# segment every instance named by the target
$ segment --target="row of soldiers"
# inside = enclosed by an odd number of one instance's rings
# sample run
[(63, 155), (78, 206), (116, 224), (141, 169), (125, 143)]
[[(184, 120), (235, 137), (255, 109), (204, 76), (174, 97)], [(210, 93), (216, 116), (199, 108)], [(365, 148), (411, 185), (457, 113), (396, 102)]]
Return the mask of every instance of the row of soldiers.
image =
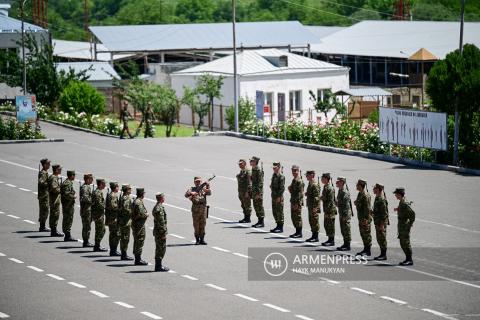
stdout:
[[(94, 252), (109, 251), (101, 246), (101, 242), (105, 234), (105, 226), (109, 227), (109, 236), (110, 256), (120, 256), (120, 260), (134, 260), (126, 254), (130, 238), (130, 232), (133, 236), (133, 251), (135, 258), (134, 265), (148, 265), (141, 257), (146, 233), (145, 224), (149, 214), (143, 202), (145, 192), (143, 188), (136, 188), (136, 199), (131, 198), (132, 187), (124, 183), (120, 192), (118, 182), (110, 182), (110, 188), (105, 199), (104, 192), (106, 185), (105, 179), (96, 179), (96, 189), (93, 183), (93, 175), (87, 172), (84, 176), (84, 182), (80, 186), (80, 214), (82, 221), (82, 229), (83, 247), (93, 247)], [(74, 187), (75, 171), (71, 170), (67, 171), (67, 178), (62, 182), (61, 173), (62, 167), (56, 163), (52, 167), (52, 174), (49, 175), (50, 161), (46, 158), (41, 160), (41, 169), (38, 174), (38, 191), (40, 232), (50, 232), (52, 237), (64, 237), (64, 241), (77, 241), (71, 234), (76, 198), (76, 193)], [(157, 201), (152, 211), (154, 219), (154, 226), (153, 233), (156, 245), (155, 258), (155, 271), (168, 271), (168, 268), (162, 265), (166, 249), (167, 221), (166, 211), (163, 205), (166, 196), (162, 193), (156, 193)], [(62, 208), (63, 217), (62, 224), (63, 234), (56, 229), (60, 214), (60, 204)], [(92, 221), (95, 226), (95, 241), (93, 245), (89, 242)], [(45, 226), (48, 217), (50, 229)], [(116, 251), (120, 243), (121, 252)]]
[[(335, 218), (338, 213), (340, 222), (340, 230), (343, 237), (343, 245), (336, 249), (340, 251), (350, 251), (351, 231), (350, 222), (354, 213), (349, 189), (345, 177), (337, 177), (335, 184), (339, 191), (336, 195), (331, 173), (324, 173), (315, 181), (315, 171), (310, 170), (305, 173), (308, 184), (306, 189), (299, 166), (293, 165), (291, 169), (293, 177), (292, 181), (288, 188), (290, 196), (291, 219), (296, 231), (289, 236), (293, 238), (302, 238), (302, 218), (301, 214), (305, 196), (308, 213), (308, 218), (312, 234), (305, 242), (319, 242), (318, 236), (320, 228), (319, 217), (322, 208), (324, 216), (323, 223), (328, 239), (321, 245), (326, 246), (335, 246)], [(359, 179), (356, 184), (357, 197), (354, 203), (357, 214), (360, 233), (364, 247), (357, 255), (371, 256), (372, 237), (371, 232), (371, 224), (373, 219), (376, 232), (376, 238), (380, 248), (380, 255), (376, 256), (374, 260), (387, 260), (387, 239), (386, 234), (389, 223), (388, 201), (386, 197), (383, 185), (376, 183), (373, 188), (374, 197), (373, 208), (366, 180)], [(264, 173), (259, 157), (252, 157), (249, 161), (251, 169), (247, 167), (246, 159), (241, 159), (238, 163), (240, 171), (237, 175), (238, 189), (238, 195), (244, 216), (238, 223), (251, 223), (252, 203), (258, 220), (252, 227), (257, 228), (264, 227), (263, 187), (264, 181)], [(412, 252), (410, 241), (410, 231), (415, 219), (415, 213), (405, 197), (405, 188), (396, 188), (393, 193), (400, 204), (395, 209), (398, 215), (398, 239), (406, 257), (400, 264), (404, 266), (413, 265)], [(285, 177), (280, 163), (276, 161), (273, 165), (273, 172), (270, 185), (272, 211), (277, 226), (269, 231), (275, 233), (282, 233), (284, 224), (284, 205)]]

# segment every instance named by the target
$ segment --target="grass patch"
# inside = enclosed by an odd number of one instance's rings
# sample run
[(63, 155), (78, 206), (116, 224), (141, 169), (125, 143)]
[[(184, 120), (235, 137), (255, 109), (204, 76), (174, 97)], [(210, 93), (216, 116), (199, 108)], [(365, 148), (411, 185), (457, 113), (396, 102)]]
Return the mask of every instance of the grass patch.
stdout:
[[(171, 137), (189, 137), (193, 136), (194, 132), (193, 127), (180, 124), (174, 126), (172, 130)], [(155, 127), (155, 138), (166, 137), (165, 133), (166, 129), (165, 130), (165, 125), (157, 124)], [(129, 121), (129, 125), (130, 131), (134, 135), (135, 131), (139, 124), (139, 122), (131, 120), (133, 121)], [(137, 138), (143, 138), (144, 134), (145, 124), (142, 129)]]

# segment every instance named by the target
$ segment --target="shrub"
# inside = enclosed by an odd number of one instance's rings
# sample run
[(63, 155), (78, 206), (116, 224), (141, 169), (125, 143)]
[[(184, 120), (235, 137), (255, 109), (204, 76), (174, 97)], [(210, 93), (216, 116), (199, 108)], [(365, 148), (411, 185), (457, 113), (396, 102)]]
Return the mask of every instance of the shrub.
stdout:
[(59, 99), (59, 105), (61, 110), (65, 112), (70, 112), (73, 110), (77, 112), (84, 112), (89, 115), (94, 114), (99, 114), (105, 112), (105, 100), (104, 96), (88, 83), (80, 81), (71, 81), (63, 91)]
[(0, 116), (0, 140), (22, 140), (41, 139), (45, 137), (38, 128), (34, 126), (30, 122), (26, 122), (22, 124), (17, 122), (16, 118), (10, 118), (6, 120)]

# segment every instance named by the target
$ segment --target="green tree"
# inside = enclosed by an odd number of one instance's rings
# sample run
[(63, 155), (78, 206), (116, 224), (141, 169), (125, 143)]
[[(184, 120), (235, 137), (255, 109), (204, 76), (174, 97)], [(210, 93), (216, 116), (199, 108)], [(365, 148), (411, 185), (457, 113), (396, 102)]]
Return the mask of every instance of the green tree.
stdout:
[(197, 80), (196, 88), (197, 92), (205, 97), (205, 104), (208, 104), (210, 107), (210, 112), (211, 116), (210, 123), (210, 130), (213, 131), (214, 107), (214, 100), (222, 98), (221, 90), (223, 83), (223, 77), (221, 76), (215, 77), (209, 74), (202, 74)]
[(177, 114), (180, 109), (180, 101), (177, 99), (175, 91), (171, 88), (166, 86), (154, 85), (154, 89), (156, 93), (155, 98), (156, 98), (152, 103), (154, 111), (161, 123), (165, 124), (166, 133), (166, 137), (170, 137), (174, 125), (176, 124)]
[[(319, 112), (322, 112), (325, 116), (327, 123), (334, 121), (338, 115), (342, 116), (346, 114), (346, 109), (345, 105), (337, 100), (335, 94), (329, 89), (323, 91), (323, 97), (316, 96), (312, 91), (309, 91), (310, 99), (314, 104), (315, 109)], [(336, 113), (330, 121), (328, 119), (328, 113), (332, 110), (336, 110)]]
[(426, 90), (431, 99), (433, 107), (437, 110), (445, 112), (450, 115), (455, 114), (455, 106), (458, 105), (460, 130), (459, 141), (462, 145), (460, 157), (463, 153), (463, 160), (467, 163), (477, 162), (478, 167), (480, 160), (480, 114), (480, 50), (475, 45), (469, 44), (464, 44), (462, 56), (458, 49), (448, 54), (444, 60), (440, 60), (435, 63), (429, 73), (426, 86)]
[(190, 107), (192, 111), (198, 115), (199, 121), (197, 127), (198, 130), (201, 130), (201, 128), (204, 124), (204, 118), (208, 113), (210, 106), (208, 103), (202, 102), (196, 89), (189, 88), (191, 87), (183, 86), (184, 91), (182, 99), (181, 98), (182, 103)]
[[(238, 103), (239, 107), (238, 121), (239, 125), (239, 132), (243, 132), (247, 125), (255, 122), (256, 118), (255, 107), (256, 109), (255, 103), (247, 99), (240, 98)], [(232, 106), (226, 110), (226, 121), (229, 126), (229, 130), (235, 130), (235, 108)]]
[(214, 20), (213, 15), (214, 10), (215, 12), (215, 4), (213, 0), (179, 0), (176, 6), (175, 13), (178, 18), (180, 22), (211, 22)]
[(8, 49), (4, 50), (0, 50), (0, 83), (5, 83), (10, 86), (21, 86), (22, 80), (22, 72), (20, 72), (22, 69), (22, 63), (20, 59), (16, 50), (11, 50)]
[(94, 88), (93, 86), (86, 82), (74, 80), (70, 82), (65, 88), (59, 98), (59, 105), (61, 110), (68, 113), (70, 110), (74, 110), (79, 113), (84, 112), (89, 115), (100, 114), (105, 111), (105, 97)]

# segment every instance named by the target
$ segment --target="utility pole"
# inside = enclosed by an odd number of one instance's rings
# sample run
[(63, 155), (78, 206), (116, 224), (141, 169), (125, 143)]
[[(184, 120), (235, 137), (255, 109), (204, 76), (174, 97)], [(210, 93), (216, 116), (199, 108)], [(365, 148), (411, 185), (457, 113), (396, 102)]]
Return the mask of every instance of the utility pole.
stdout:
[[(458, 155), (459, 133), (459, 117), (458, 106), (459, 102), (457, 97), (455, 107), (455, 117), (454, 140), (454, 154), (453, 159), (454, 165), (458, 165), (459, 156)], [(460, 31), (459, 50), (460, 56), (462, 59), (463, 47), (463, 38), (464, 20), (465, 0), (461, 0), (461, 6), (460, 27)]]
[(25, 38), (24, 17), (24, 10), (25, 4), (27, 0), (22, 0), (20, 3), (21, 23), (21, 29), (22, 35), (21, 33), (22, 52), (23, 72), (23, 81), (22, 79), (23, 85), (23, 94), (25, 95), (27, 94), (26, 85), (26, 67), (25, 46)]
[(233, 38), (233, 59), (234, 67), (233, 65), (234, 98), (235, 121), (235, 132), (239, 132), (239, 108), (238, 104), (237, 79), (237, 68), (236, 45), (236, 0), (232, 0), (232, 16)]

